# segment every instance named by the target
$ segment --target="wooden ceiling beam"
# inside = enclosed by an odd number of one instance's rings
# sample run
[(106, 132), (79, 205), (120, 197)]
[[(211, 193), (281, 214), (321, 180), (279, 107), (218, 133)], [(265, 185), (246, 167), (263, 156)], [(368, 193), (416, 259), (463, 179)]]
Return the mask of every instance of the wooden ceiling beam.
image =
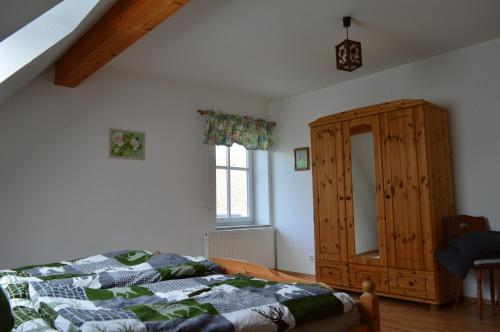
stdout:
[(118, 0), (104, 16), (84, 35), (72, 46), (70, 50), (57, 61), (55, 67), (55, 84), (68, 87), (76, 87), (119, 54), (189, 2), (189, 0)]

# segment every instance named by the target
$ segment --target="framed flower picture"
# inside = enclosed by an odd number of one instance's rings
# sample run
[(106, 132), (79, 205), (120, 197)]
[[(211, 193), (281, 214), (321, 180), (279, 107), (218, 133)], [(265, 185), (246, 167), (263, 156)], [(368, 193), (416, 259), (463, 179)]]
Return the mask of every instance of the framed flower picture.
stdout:
[(145, 159), (145, 133), (119, 129), (109, 129), (109, 157), (112, 158), (128, 159), (143, 160)]
[(309, 158), (309, 149), (308, 147), (304, 147), (302, 148), (298, 148), (294, 149), (294, 157), (295, 171), (305, 171), (310, 169)]

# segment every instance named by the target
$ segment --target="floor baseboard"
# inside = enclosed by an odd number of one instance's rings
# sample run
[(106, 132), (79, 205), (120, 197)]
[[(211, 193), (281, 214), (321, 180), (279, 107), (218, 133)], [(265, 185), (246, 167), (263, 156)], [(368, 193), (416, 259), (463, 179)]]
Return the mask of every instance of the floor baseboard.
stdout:
[(280, 270), (282, 269), (278, 270), (278, 271), (289, 275), (301, 278), (308, 279), (312, 281), (315, 281), (315, 275), (308, 274), (295, 272), (293, 271)]

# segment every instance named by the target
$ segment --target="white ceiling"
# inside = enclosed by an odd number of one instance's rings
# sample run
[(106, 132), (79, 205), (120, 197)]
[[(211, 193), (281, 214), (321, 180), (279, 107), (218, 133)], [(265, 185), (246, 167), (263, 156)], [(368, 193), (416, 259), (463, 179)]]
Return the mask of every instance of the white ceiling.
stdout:
[[(267, 99), (277, 99), (316, 89), (435, 55), (500, 36), (500, 0), (192, 0), (184, 8), (123, 53), (110, 64), (114, 67), (165, 79), (220, 88), (239, 93)], [(342, 27), (341, 18), (346, 15), (353, 15), (354, 21), (350, 34), (351, 39), (362, 41), (364, 67), (351, 73), (337, 71), (335, 67), (334, 45), (345, 38), (345, 31)]]

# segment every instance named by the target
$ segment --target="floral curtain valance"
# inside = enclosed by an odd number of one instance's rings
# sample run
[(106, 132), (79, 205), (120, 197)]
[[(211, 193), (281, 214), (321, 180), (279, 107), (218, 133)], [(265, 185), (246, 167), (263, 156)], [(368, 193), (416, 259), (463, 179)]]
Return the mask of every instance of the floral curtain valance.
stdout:
[(221, 145), (230, 146), (234, 143), (242, 145), (249, 150), (271, 150), (273, 143), (272, 134), (275, 123), (246, 116), (228, 114), (212, 111), (207, 111), (202, 113), (205, 117), (204, 143), (210, 145)]

